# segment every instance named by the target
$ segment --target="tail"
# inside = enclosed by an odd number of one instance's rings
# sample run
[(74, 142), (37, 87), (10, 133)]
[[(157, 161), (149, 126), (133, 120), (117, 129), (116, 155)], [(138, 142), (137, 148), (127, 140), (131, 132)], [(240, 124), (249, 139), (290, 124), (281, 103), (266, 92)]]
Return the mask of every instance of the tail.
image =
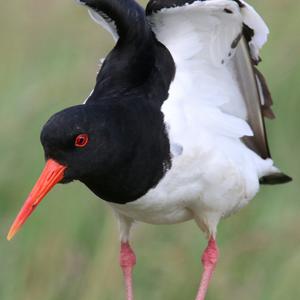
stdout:
[(268, 175), (260, 178), (260, 184), (267, 185), (271, 185), (282, 184), (290, 182), (293, 180), (291, 177), (283, 173), (273, 173), (275, 174)]

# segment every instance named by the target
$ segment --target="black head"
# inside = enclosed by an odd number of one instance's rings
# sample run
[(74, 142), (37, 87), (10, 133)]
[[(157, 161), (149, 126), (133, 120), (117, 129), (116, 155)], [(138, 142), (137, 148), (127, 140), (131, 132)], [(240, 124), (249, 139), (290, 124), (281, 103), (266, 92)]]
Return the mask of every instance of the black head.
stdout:
[(86, 182), (90, 181), (88, 177), (99, 179), (109, 170), (111, 165), (118, 164), (114, 157), (120, 158), (119, 153), (114, 154), (114, 149), (117, 149), (114, 141), (119, 141), (119, 139), (114, 139), (112, 132), (116, 132), (113, 127), (111, 131), (108, 124), (114, 124), (108, 120), (114, 114), (107, 114), (105, 110), (97, 106), (79, 105), (64, 110), (52, 116), (44, 126), (41, 133), (41, 141), (44, 148), (46, 160), (46, 164), (42, 173), (28, 197), (13, 224), (8, 235), (8, 239), (11, 239), (24, 223), (49, 191), (58, 183), (65, 183), (77, 179)]
[(66, 167), (61, 183), (67, 183), (73, 180), (79, 180), (85, 184), (98, 196), (107, 201), (122, 203), (135, 200), (157, 184), (164, 174), (170, 163), (169, 141), (166, 134), (162, 115), (159, 110), (140, 103), (128, 103), (124, 102), (100, 105), (79, 105), (64, 110), (52, 116), (44, 126), (41, 135), (41, 141), (44, 148), (46, 160), (52, 160)]
[(115, 157), (117, 160), (119, 156), (117, 143), (121, 142), (115, 135), (119, 133), (112, 128), (115, 124), (109, 120), (103, 109), (97, 106), (81, 105), (77, 106), (71, 107), (57, 113), (50, 118), (44, 126), (41, 133), (41, 142), (44, 149), (46, 160), (52, 159), (65, 166), (66, 166), (64, 177), (61, 183), (65, 183), (74, 180), (80, 180), (84, 181), (86, 177), (100, 177), (109, 169), (111, 165), (116, 164)]

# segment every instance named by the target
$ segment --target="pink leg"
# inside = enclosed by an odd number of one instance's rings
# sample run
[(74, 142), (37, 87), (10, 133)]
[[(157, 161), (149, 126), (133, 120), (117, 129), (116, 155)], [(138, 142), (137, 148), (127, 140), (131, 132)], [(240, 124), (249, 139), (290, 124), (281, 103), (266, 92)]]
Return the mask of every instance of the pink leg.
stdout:
[(209, 239), (208, 245), (203, 254), (202, 258), (202, 262), (204, 269), (201, 280), (196, 300), (205, 300), (206, 293), (215, 268), (218, 260), (219, 252), (215, 239), (211, 238)]
[(121, 243), (120, 258), (120, 265), (123, 271), (125, 283), (126, 288), (127, 300), (133, 300), (132, 275), (133, 268), (136, 263), (136, 259), (135, 255), (128, 242), (124, 243), (124, 242)]

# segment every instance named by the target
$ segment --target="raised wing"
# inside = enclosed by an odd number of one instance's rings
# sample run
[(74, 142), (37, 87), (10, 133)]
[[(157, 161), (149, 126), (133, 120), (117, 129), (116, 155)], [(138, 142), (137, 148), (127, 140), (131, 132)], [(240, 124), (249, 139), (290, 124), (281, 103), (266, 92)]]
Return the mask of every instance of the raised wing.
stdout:
[[(248, 147), (264, 159), (270, 158), (263, 116), (274, 117), (270, 107), (272, 103), (269, 91), (262, 75), (253, 66), (259, 62), (259, 50), (266, 41), (269, 31), (264, 22), (251, 6), (240, 0), (208, 0), (204, 1), (196, 0), (151, 0), (148, 5), (146, 11), (153, 29), (161, 42), (167, 46), (173, 57), (176, 65), (176, 76), (170, 90), (170, 96), (163, 108), (167, 121), (170, 127), (170, 136), (175, 144), (179, 144), (187, 149), (196, 143), (199, 136), (199, 143), (203, 143), (203, 135), (208, 140), (217, 139), (227, 147), (229, 154), (235, 153), (234, 148), (228, 142), (243, 140)], [(279, 173), (273, 183), (288, 181), (287, 177)], [(277, 172), (273, 170), (266, 174)]]
[(80, 3), (87, 6), (90, 11), (93, 18), (99, 23), (104, 24), (105, 28), (109, 30), (117, 40), (116, 45), (106, 57), (98, 74), (95, 88), (88, 98), (85, 103), (88, 104), (98, 103), (102, 101), (118, 101), (132, 95), (149, 97), (154, 103), (160, 106), (167, 97), (170, 83), (174, 75), (174, 63), (171, 56), (166, 48), (160, 43), (156, 39), (146, 19), (144, 9), (133, 0), (79, 0)]
[(105, 14), (92, 9), (89, 9), (88, 11), (92, 19), (106, 30), (111, 34), (115, 42), (117, 41), (119, 37), (116, 26), (115, 22), (106, 15)]
[(251, 56), (254, 61), (259, 62), (259, 51), (266, 41), (269, 33), (269, 30), (264, 21), (254, 9), (254, 8), (242, 0), (184, 0), (150, 0), (147, 6), (146, 11), (147, 15), (152, 16), (158, 13), (166, 13), (168, 8), (169, 9), (175, 8), (177, 10), (184, 7), (186, 8), (191, 5), (195, 7), (200, 4), (198, 3), (203, 1), (203, 7), (209, 6), (213, 9), (214, 6), (224, 7), (224, 13), (232, 14), (231, 8), (226, 8), (226, 4), (230, 6), (230, 2), (236, 2), (240, 8), (240, 12), (243, 22), (243, 34), (248, 42), (248, 45), (251, 52)]
[[(80, 0), (76, 0), (77, 3), (88, 6), (88, 11), (91, 18), (97, 23), (110, 33), (115, 41), (119, 40), (119, 36), (117, 27), (116, 23), (114, 19), (118, 17), (112, 12), (112, 9), (107, 9), (108, 7), (108, 1), (104, 1), (100, 4), (95, 1)], [(112, 4), (112, 8), (114, 6), (113, 2)]]
[[(104, 24), (106, 29), (112, 32), (115, 37), (118, 37), (118, 41), (112, 51), (107, 55), (97, 76), (96, 85), (94, 89), (85, 102), (87, 104), (95, 103), (101, 101), (100, 98), (117, 98), (119, 94), (139, 84), (148, 77), (148, 72), (150, 72), (153, 64), (154, 56), (153, 51), (146, 52), (147, 48), (151, 49), (152, 43), (152, 33), (146, 21), (144, 9), (133, 0), (81, 0), (78, 2), (88, 7), (93, 17), (102, 24)], [(145, 68), (144, 60), (147, 60), (147, 67)]]
[(246, 119), (253, 131), (254, 135), (250, 137), (244, 137), (244, 141), (247, 145), (264, 159), (271, 157), (267, 140), (264, 121), (264, 117), (274, 118), (274, 115), (271, 109), (272, 99), (268, 88), (261, 74), (258, 70), (254, 68), (249, 58), (249, 51), (246, 43), (243, 39), (239, 44), (237, 48), (237, 52), (233, 60), (234, 68), (237, 75), (239, 86), (246, 106), (247, 114)]

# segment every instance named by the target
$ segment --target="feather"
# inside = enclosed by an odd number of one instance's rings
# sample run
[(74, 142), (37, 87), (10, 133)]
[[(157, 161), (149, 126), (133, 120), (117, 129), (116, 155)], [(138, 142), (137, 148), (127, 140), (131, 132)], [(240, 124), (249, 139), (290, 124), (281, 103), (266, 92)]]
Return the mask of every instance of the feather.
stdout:
[[(158, 7), (158, 2), (153, 0), (148, 4), (147, 11), (152, 27), (158, 38), (169, 50), (173, 57), (177, 68), (175, 79), (171, 86), (169, 99), (165, 102), (162, 109), (165, 115), (165, 119), (168, 125), (171, 142), (181, 145), (184, 153), (205, 147), (209, 149), (220, 148), (224, 155), (241, 167), (249, 170), (247, 177), (253, 177), (253, 172), (259, 177), (267, 178), (271, 174), (282, 174), (273, 166), (268, 145), (264, 122), (263, 114), (272, 116), (270, 111), (271, 99), (266, 82), (261, 74), (251, 65), (259, 59), (259, 50), (265, 42), (269, 31), (264, 22), (251, 6), (243, 1), (218, 0), (194, 1), (184, 4), (179, 1), (168, 1), (168, 8)], [(248, 38), (242, 38), (246, 27), (249, 32)], [(252, 168), (248, 166), (252, 160)]]

